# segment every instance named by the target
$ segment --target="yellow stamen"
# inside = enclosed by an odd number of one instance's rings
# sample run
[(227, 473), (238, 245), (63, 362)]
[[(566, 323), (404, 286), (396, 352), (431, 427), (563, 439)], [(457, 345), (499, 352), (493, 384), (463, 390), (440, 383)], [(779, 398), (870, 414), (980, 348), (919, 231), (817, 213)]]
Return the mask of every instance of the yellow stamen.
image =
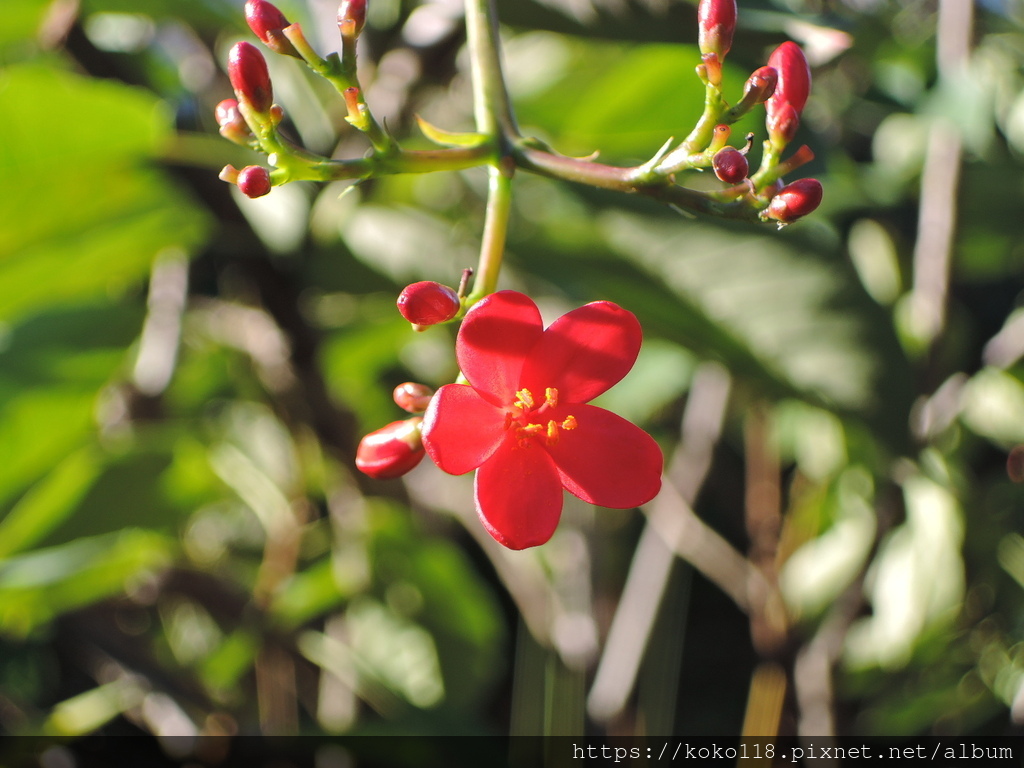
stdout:
[(545, 393), (545, 405), (551, 407), (556, 407), (558, 400), (558, 390), (555, 388), (546, 388)]
[(533, 408), (535, 404), (534, 398), (529, 390), (525, 388), (516, 392), (517, 399), (513, 406), (526, 410), (529, 410)]
[(544, 426), (536, 423), (530, 423), (519, 429), (519, 435), (530, 436), (535, 436), (544, 431)]
[(527, 447), (533, 442), (529, 439), (544, 431), (543, 425), (534, 423), (530, 423), (517, 429), (517, 443), (519, 447)]
[(559, 436), (559, 425), (553, 420), (549, 420), (547, 426), (546, 444), (553, 445), (557, 444)]
[(577, 421), (574, 416), (570, 415), (562, 422), (561, 427), (566, 430), (574, 430), (577, 426)]

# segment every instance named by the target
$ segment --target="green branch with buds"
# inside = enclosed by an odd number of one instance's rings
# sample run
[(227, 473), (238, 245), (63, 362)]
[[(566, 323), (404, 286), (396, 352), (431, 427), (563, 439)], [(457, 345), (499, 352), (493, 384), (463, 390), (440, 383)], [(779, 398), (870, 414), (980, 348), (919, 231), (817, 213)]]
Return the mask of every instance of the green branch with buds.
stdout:
[[(244, 41), (233, 46), (227, 67), (236, 98), (223, 101), (216, 110), (221, 132), (228, 139), (266, 154), (269, 166), (225, 167), (220, 176), (252, 198), (267, 194), (271, 187), (293, 181), (363, 180), (388, 174), (421, 173), (488, 167), (491, 181), (475, 288), (463, 300), (463, 310), (496, 289), (510, 210), (512, 179), (517, 169), (589, 186), (646, 196), (695, 213), (740, 220), (773, 219), (783, 226), (812, 211), (821, 200), (821, 184), (808, 178), (784, 188), (780, 179), (814, 157), (805, 145), (783, 161), (783, 154), (794, 137), (810, 87), (810, 73), (802, 51), (794, 43), (784, 43), (748, 78), (738, 101), (731, 105), (724, 96), (722, 63), (731, 47), (737, 16), (736, 0), (701, 0), (698, 10), (701, 61), (696, 74), (705, 85), (705, 105), (700, 119), (678, 147), (670, 140), (647, 162), (637, 167), (620, 167), (562, 155), (519, 132), (502, 69), (494, 0), (465, 0), (466, 31), (473, 85), (475, 132), (449, 133), (420, 120), (421, 131), (440, 148), (432, 150), (407, 150), (375, 119), (358, 79), (357, 43), (365, 25), (367, 0), (342, 0), (337, 13), (341, 52), (321, 56), (308, 41), (299, 24), (293, 24), (272, 4), (263, 0), (247, 0), (245, 14), (252, 31), (272, 51), (302, 60), (312, 71), (329, 81), (344, 99), (350, 124), (365, 135), (371, 148), (365, 157), (338, 160), (316, 155), (290, 143), (277, 129), (285, 114), (273, 100), (273, 88), (264, 58), (257, 47)], [(752, 134), (740, 148), (728, 145), (730, 125), (763, 102), (768, 133), (760, 166), (752, 176), (745, 156), (752, 145)], [(697, 191), (676, 183), (681, 171), (710, 168), (727, 186), (715, 191)]]

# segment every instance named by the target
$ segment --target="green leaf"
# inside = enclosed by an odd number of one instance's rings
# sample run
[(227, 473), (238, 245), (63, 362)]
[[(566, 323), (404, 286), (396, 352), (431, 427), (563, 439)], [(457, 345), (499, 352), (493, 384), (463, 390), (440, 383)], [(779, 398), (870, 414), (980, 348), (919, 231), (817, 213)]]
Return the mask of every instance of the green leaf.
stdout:
[(91, 80), (49, 67), (29, 65), (8, 68), (0, 74), (0, 90), (8, 115), (0, 125), (0, 170), (9, 189), (19, 190), (5, 199), (4, 217), (0, 222), (0, 320), (10, 321), (48, 306), (95, 296), (109, 296), (137, 283), (146, 274), (155, 255), (166, 247), (189, 251), (203, 235), (203, 219), (163, 175), (142, 165), (157, 154), (170, 135), (170, 116), (150, 93), (109, 82)]
[[(865, 295), (848, 267), (831, 264), (784, 237), (734, 232), (694, 222), (659, 221), (611, 210), (602, 216), (600, 225), (612, 247), (651, 276), (663, 281), (678, 299), (676, 330), (662, 325), (660, 330), (702, 354), (721, 358), (755, 376), (771, 380), (773, 388), (794, 391), (811, 400), (844, 410), (874, 412), (884, 408), (907, 407), (906, 395), (895, 382), (890, 390), (879, 389), (880, 380), (896, 379), (905, 366), (893, 337), (879, 338), (881, 314), (877, 306)], [(641, 315), (648, 307), (637, 297), (632, 305)], [(876, 401), (878, 391), (888, 391), (887, 403)]]
[(445, 131), (431, 124), (418, 115), (416, 119), (420, 129), (427, 138), (439, 145), (450, 147), (475, 147), (479, 146), (487, 141), (487, 137), (483, 134), (469, 132), (463, 133)]
[(0, 348), (0, 506), (91, 441), (98, 391), (123, 363), (126, 345), (136, 336), (142, 313), (132, 308), (99, 305), (52, 310), (36, 316), (8, 330)]
[(31, 545), (40, 540), (74, 510), (75, 506), (98, 476), (101, 464), (94, 450), (84, 449), (73, 454), (58, 465), (41, 481), (22, 497), (7, 516), (0, 521), (0, 558), (4, 558)]
[(3, 23), (0, 27), (0, 52), (19, 44), (23, 44), (34, 36), (43, 20), (48, 7), (52, 4), (51, 0), (7, 0), (4, 5), (3, 14)]
[(144, 573), (165, 567), (170, 561), (174, 546), (172, 540), (155, 533), (128, 529), (114, 534), (84, 539), (0, 561), (0, 633), (22, 636), (60, 614), (124, 592)]

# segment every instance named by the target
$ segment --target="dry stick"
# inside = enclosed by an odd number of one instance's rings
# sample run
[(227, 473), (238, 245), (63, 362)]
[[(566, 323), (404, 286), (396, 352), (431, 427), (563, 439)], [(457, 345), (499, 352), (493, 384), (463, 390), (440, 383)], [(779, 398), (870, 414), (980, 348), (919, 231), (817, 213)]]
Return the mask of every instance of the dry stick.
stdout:
[(745, 426), (746, 480), (745, 506), (747, 530), (750, 542), (749, 557), (753, 565), (763, 576), (759, 589), (751, 593), (750, 616), (751, 636), (755, 649), (764, 660), (754, 669), (743, 727), (743, 737), (775, 737), (778, 733), (787, 684), (786, 673), (776, 660), (784, 646), (787, 634), (785, 610), (778, 587), (776, 560), (782, 520), (779, 458), (772, 441), (767, 406), (763, 403), (755, 403), (748, 413)]
[(777, 585), (776, 559), (782, 523), (780, 473), (779, 459), (772, 440), (767, 405), (757, 402), (748, 412), (745, 427), (746, 476), (745, 481), (745, 522), (750, 543), (749, 560), (765, 578), (759, 585), (766, 588), (751, 593), (750, 615), (752, 640), (755, 648), (762, 657), (775, 656), (785, 641), (786, 621)]
[(588, 699), (588, 713), (597, 721), (608, 721), (622, 711), (634, 686), (639, 665), (650, 636), (675, 555), (687, 560), (734, 600), (740, 608), (746, 610), (749, 585), (756, 577), (748, 562), (722, 538), (697, 518), (691, 506), (703, 483), (711, 464), (714, 447), (720, 437), (730, 386), (729, 374), (717, 363), (705, 363), (696, 372), (683, 419), (680, 444), (665, 475), (662, 490), (656, 499), (645, 507), (648, 520), (637, 548)]
[[(911, 315), (915, 330), (929, 346), (941, 332), (945, 325), (951, 257), (957, 210), (957, 195), (963, 148), (960, 130), (946, 120), (937, 119), (930, 130), (922, 176), (917, 239), (914, 254), (914, 280), (911, 298)], [(937, 63), (941, 80), (961, 76), (969, 60), (973, 4), (962, 0), (940, 0), (938, 18)]]

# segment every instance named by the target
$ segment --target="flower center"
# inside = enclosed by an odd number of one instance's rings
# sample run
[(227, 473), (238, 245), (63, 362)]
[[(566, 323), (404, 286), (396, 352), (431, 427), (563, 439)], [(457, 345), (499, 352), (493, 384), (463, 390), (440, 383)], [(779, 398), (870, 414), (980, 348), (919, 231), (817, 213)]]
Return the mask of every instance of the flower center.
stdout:
[(546, 445), (551, 446), (557, 444), (560, 436), (560, 430), (574, 430), (577, 426), (577, 419), (570, 414), (560, 421), (551, 419), (532, 422), (531, 417), (537, 418), (546, 410), (553, 408), (558, 405), (558, 390), (554, 388), (545, 388), (544, 402), (537, 406), (537, 401), (531, 391), (525, 388), (516, 392), (516, 400), (506, 413), (504, 429), (515, 428), (518, 447), (527, 447), (532, 443), (531, 438), (543, 438)]

